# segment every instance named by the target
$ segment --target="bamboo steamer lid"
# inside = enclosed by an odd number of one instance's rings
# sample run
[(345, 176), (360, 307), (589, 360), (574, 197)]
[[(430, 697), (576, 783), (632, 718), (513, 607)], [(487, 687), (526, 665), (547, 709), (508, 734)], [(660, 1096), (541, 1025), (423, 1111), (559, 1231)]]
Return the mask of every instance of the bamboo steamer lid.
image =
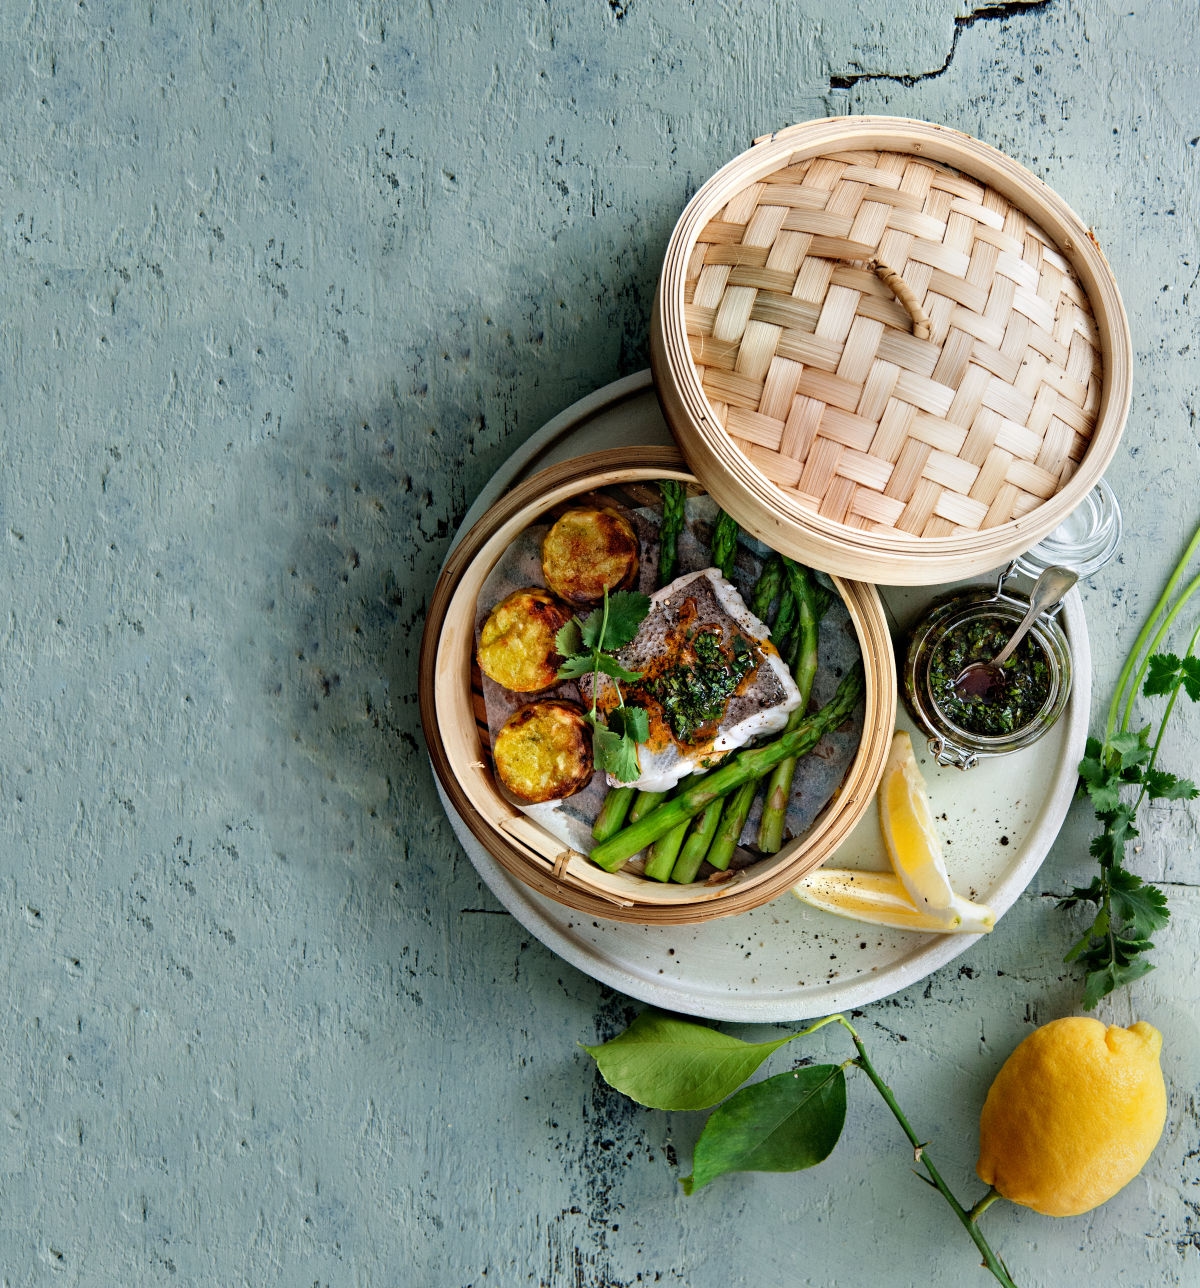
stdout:
[(967, 135), (933, 124), (883, 116), (812, 121), (764, 138), (713, 176), (686, 207), (669, 242), (650, 331), (652, 368), (664, 414), (691, 468), (721, 505), (768, 544), (829, 573), (887, 584), (931, 584), (990, 571), (1027, 549), (1059, 525), (1097, 482), (1115, 451), (1129, 409), (1132, 357), (1128, 324), (1113, 275), (1089, 230), (1058, 195), (1013, 160)]

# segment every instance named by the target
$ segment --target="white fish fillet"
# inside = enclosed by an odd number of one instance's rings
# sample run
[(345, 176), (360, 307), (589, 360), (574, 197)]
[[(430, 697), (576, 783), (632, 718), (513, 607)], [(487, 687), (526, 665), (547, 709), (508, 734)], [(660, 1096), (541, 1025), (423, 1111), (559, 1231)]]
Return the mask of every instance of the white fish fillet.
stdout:
[[(630, 670), (649, 672), (673, 648), (671, 637), (692, 600), (697, 628), (720, 628), (726, 647), (738, 633), (753, 645), (762, 658), (756, 669), (727, 703), (715, 735), (696, 745), (678, 742), (663, 726), (653, 727), (651, 741), (638, 747), (640, 775), (633, 786), (646, 791), (667, 791), (692, 772), (703, 769), (756, 737), (782, 731), (790, 714), (800, 703), (800, 694), (787, 666), (769, 640), (769, 628), (750, 611), (734, 586), (713, 567), (680, 577), (651, 596), (651, 609), (635, 640), (616, 654), (621, 664)], [(601, 676), (600, 702), (604, 707), (616, 699), (611, 680)], [(628, 701), (638, 702), (637, 686), (623, 686)], [(619, 785), (610, 774), (609, 784)]]

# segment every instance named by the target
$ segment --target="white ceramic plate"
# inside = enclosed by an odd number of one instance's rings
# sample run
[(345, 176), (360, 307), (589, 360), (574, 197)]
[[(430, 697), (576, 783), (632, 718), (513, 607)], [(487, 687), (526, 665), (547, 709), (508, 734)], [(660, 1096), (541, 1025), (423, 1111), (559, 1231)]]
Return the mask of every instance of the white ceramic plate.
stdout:
[[(978, 936), (932, 935), (882, 929), (815, 910), (789, 894), (748, 913), (689, 926), (653, 927), (611, 922), (581, 914), (538, 895), (508, 874), (476, 841), (438, 787), (451, 824), (483, 880), (509, 912), (542, 943), (588, 975), (639, 1000), (676, 1012), (735, 1022), (791, 1021), (869, 1004), (923, 978), (969, 948)], [(984, 762), (966, 773), (934, 764), (902, 709), (899, 722), (912, 732), (939, 825), (953, 884), (959, 891), (989, 903), (1000, 917), (1014, 902), (1043, 861), (1068, 811), (1086, 738), (1090, 701), (1090, 652), (1082, 602), (1073, 590), (1063, 606), (1063, 624), (1073, 649), (1074, 689), (1064, 716), (1044, 738), (1026, 750)], [(463, 532), (516, 481), (558, 460), (622, 444), (671, 442), (647, 371), (605, 387), (561, 413), (514, 454), (483, 491), (464, 519)], [(834, 866), (886, 868), (877, 816), (872, 808), (831, 861)], [(942, 588), (880, 588), (886, 606), (900, 629)]]

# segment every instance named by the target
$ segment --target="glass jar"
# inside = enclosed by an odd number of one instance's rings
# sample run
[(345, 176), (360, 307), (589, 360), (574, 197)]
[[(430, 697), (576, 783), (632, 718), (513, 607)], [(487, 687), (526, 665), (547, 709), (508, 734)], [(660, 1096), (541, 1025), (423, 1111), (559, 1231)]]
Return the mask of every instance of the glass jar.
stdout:
[(1122, 536), (1122, 516), (1116, 497), (1109, 485), (1102, 478), (1076, 508), (1045, 538), (1016, 560), (1016, 570), (1035, 580), (1047, 567), (1056, 565), (1070, 568), (1081, 578), (1091, 575), (1108, 562), (1115, 552)]
[(939, 763), (969, 770), (982, 758), (1003, 754), (1031, 745), (1051, 728), (1063, 711), (1070, 694), (1072, 675), (1070, 646), (1056, 618), (1060, 604), (1038, 618), (1015, 656), (1026, 674), (1017, 676), (1018, 682), (1028, 680), (1027, 690), (1034, 702), (1015, 727), (985, 733), (966, 728), (946, 696), (956, 677), (943, 672), (946, 649), (971, 634), (994, 634), (998, 642), (988, 655), (992, 656), (1017, 627), (1030, 606), (1028, 600), (1005, 591), (1005, 583), (1015, 570), (1015, 562), (1002, 574), (994, 592), (985, 587), (972, 587), (938, 598), (910, 633), (901, 679), (903, 699), (910, 714), (927, 737), (929, 749)]

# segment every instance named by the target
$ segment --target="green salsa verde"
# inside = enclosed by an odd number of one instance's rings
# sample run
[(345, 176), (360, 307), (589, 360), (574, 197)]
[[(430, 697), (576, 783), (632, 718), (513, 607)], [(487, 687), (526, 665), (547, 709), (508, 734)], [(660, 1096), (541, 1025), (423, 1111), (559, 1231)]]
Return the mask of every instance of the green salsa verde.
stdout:
[(692, 742), (711, 723), (720, 719), (730, 698), (737, 690), (743, 679), (756, 667), (758, 660), (746, 641), (739, 635), (734, 635), (729, 655), (722, 647), (719, 632), (700, 631), (691, 640), (693, 661), (680, 663), (647, 680), (644, 685), (646, 692), (661, 704), (665, 719), (674, 737), (682, 743)]
[(1034, 722), (1045, 705), (1052, 688), (1051, 670), (1044, 648), (1032, 634), (1026, 636), (1002, 667), (1006, 681), (985, 699), (959, 697), (954, 690), (955, 681), (966, 666), (977, 661), (988, 661), (1000, 651), (1013, 632), (1016, 622), (997, 616), (977, 616), (952, 628), (935, 644), (930, 655), (929, 686), (931, 697), (946, 718), (962, 729), (981, 736), (1001, 736), (1019, 730)]

